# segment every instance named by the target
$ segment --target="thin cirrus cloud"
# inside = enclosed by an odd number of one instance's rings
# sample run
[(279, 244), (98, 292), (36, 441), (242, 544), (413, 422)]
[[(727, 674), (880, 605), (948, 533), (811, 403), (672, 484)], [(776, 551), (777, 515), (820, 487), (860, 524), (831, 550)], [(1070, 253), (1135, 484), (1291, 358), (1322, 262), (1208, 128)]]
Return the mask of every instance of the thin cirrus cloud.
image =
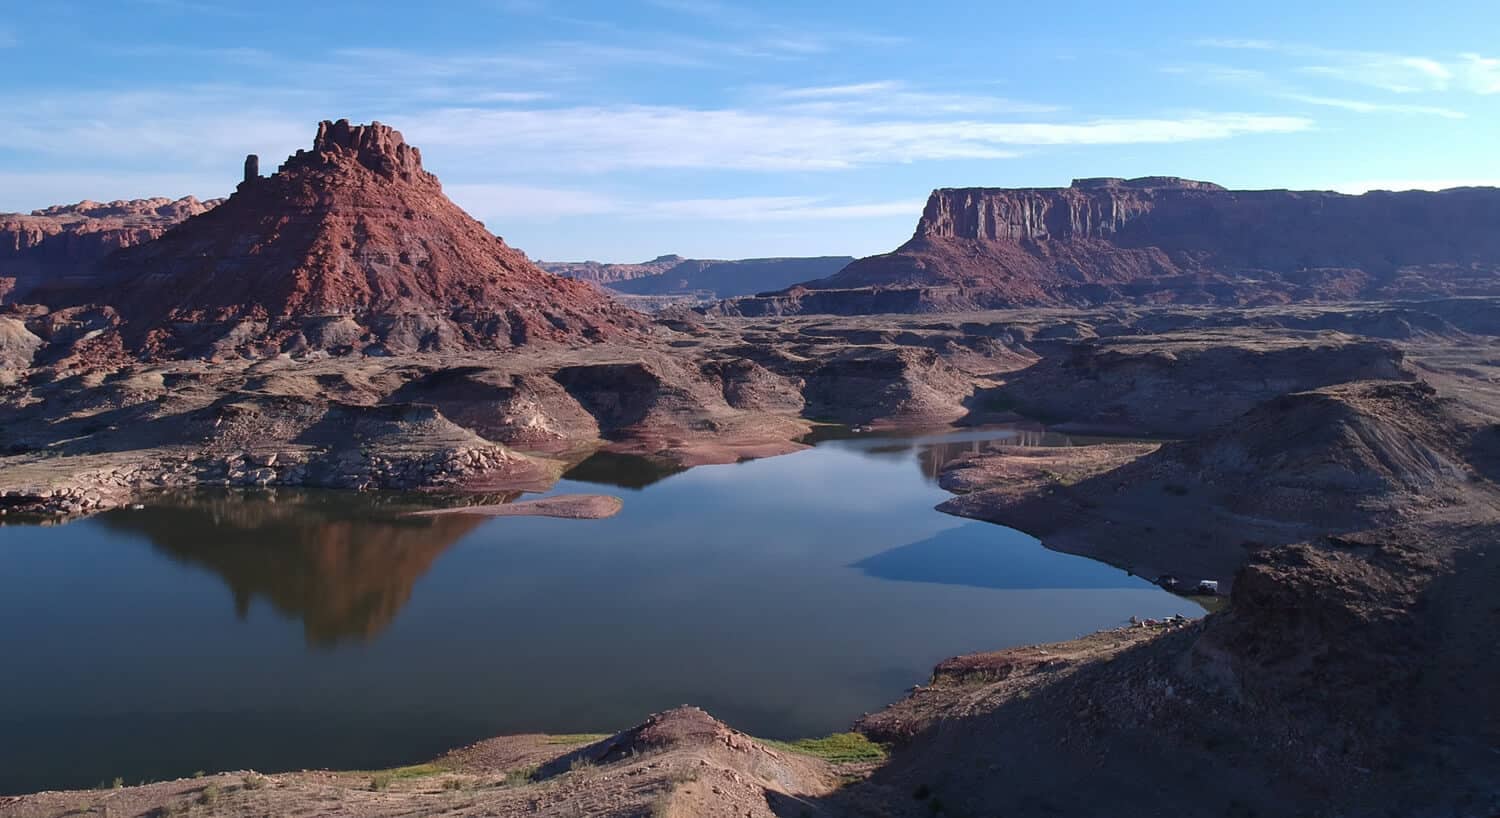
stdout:
[[(1245, 134), (1290, 133), (1311, 129), (1313, 122), (1303, 117), (1242, 113), (1198, 113), (1173, 117), (1100, 118), (1069, 122), (1009, 121), (1004, 117), (961, 114), (918, 119), (873, 110), (818, 112), (780, 106), (708, 108), (662, 105), (455, 107), (395, 101), (379, 119), (402, 129), (429, 156), (471, 180), (497, 174), (569, 174), (648, 169), (691, 169), (776, 172), (842, 169), (927, 161), (1010, 158), (1042, 146), (1158, 144), (1229, 138)], [(271, 97), (242, 87), (209, 85), (178, 90), (0, 97), (0, 150), (102, 162), (170, 163), (171, 167), (217, 167), (251, 151), (272, 158), (305, 146), (313, 123), (327, 115), (329, 96), (324, 92), (279, 90)], [(540, 92), (494, 90), (495, 99), (508, 103), (542, 102)]]
[(679, 221), (684, 219), (731, 222), (786, 222), (858, 220), (887, 217), (910, 218), (921, 210), (923, 202), (917, 199), (876, 202), (838, 202), (826, 197), (781, 196), (671, 199), (655, 201), (613, 196), (589, 191), (520, 185), (479, 183), (446, 185), (444, 189), (453, 200), (480, 219), (502, 224), (509, 222), (550, 222), (574, 217), (617, 216), (646, 221)]
[(1386, 113), (1434, 116), (1450, 119), (1465, 119), (1468, 115), (1463, 112), (1443, 107), (1394, 103), (1380, 103), (1358, 100), (1297, 93), (1278, 93), (1281, 98), (1306, 104), (1339, 109), (1360, 113)]
[(1301, 117), (1235, 113), (1199, 114), (1175, 118), (1097, 119), (1072, 123), (986, 121), (981, 119), (921, 120), (857, 120), (788, 112), (660, 106), (618, 106), (519, 110), (455, 109), (431, 112), (413, 118), (407, 134), (416, 142), (465, 162), (487, 157), (501, 167), (523, 168), (546, 162), (559, 171), (591, 172), (636, 169), (705, 169), (755, 171), (826, 170), (938, 160), (1011, 158), (1026, 149), (1040, 146), (1154, 144), (1221, 139), (1247, 134), (1290, 133), (1310, 129), (1313, 122)]
[(1309, 93), (1297, 85), (1280, 80), (1263, 70), (1218, 65), (1190, 64), (1163, 67), (1161, 72), (1187, 77), (1196, 81), (1231, 86), (1240, 90), (1282, 100), (1363, 114), (1388, 114), (1430, 116), (1448, 119), (1466, 119), (1467, 113), (1447, 107), (1399, 102), (1381, 102), (1324, 94)]
[(916, 112), (926, 115), (1051, 113), (1062, 110), (1061, 106), (1016, 100), (984, 94), (929, 91), (896, 80), (883, 80), (837, 85), (763, 89), (764, 101), (792, 111), (806, 113), (874, 116), (898, 113), (909, 116)]
[(1500, 59), (1490, 58), (1474, 53), (1463, 53), (1447, 56), (1431, 56), (1351, 49), (1340, 49), (1264, 40), (1207, 38), (1198, 40), (1195, 44), (1204, 48), (1273, 53), (1294, 59), (1301, 63), (1289, 69), (1303, 76), (1330, 79), (1399, 94), (1410, 94), (1461, 91), (1484, 95), (1500, 93)]

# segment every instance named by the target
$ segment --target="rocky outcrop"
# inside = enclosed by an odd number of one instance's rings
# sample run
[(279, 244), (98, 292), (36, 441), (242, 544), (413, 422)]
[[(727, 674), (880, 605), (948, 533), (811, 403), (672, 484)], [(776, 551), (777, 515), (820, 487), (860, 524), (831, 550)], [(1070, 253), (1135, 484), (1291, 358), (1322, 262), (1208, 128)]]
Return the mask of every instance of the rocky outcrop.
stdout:
[(1284, 394), (1362, 379), (1412, 379), (1414, 375), (1401, 350), (1390, 343), (1327, 333), (1287, 333), (1248, 338), (1223, 331), (1186, 331), (1159, 335), (1125, 335), (1074, 342), (1025, 369), (1010, 374), (1004, 385), (986, 393), (980, 400), (1049, 422), (1063, 430), (1111, 434), (1176, 436), (1199, 433), (1237, 417), (1262, 402)]
[(434, 370), (409, 381), (387, 399), (391, 402), (415, 401), (433, 405), (453, 422), (490, 440), (535, 450), (565, 448), (598, 438), (600, 434), (599, 423), (553, 379), (541, 375), (515, 374), (477, 366), (453, 366)]
[(298, 150), (272, 177), (251, 177), (221, 206), (188, 221), (154, 241), (115, 254), (100, 265), (88, 292), (47, 292), (53, 305), (97, 300), (114, 305), (123, 319), (127, 347), (149, 355), (298, 353), (335, 345), (371, 354), (462, 348), (505, 349), (538, 342), (585, 343), (629, 333), (645, 323), (638, 314), (617, 306), (594, 287), (547, 274), (448, 200), (435, 176), (422, 169), (420, 152), (393, 129), (379, 123), (358, 126), (342, 121), (321, 123), (312, 150)]
[[(932, 193), (912, 239), (892, 253), (861, 259), (831, 277), (802, 285), (809, 291), (849, 291), (827, 299), (838, 303), (870, 299), (854, 293), (868, 289), (924, 292), (913, 311), (1041, 305), (1091, 305), (1117, 302), (1255, 304), (1492, 294), (1500, 291), (1500, 189), (1460, 188), (1442, 191), (1373, 192), (1357, 196), (1321, 191), (1231, 191), (1212, 184), (1165, 177), (1078, 180), (1068, 188), (999, 189), (989, 188), (939, 189)], [(777, 306), (741, 302), (727, 309), (744, 314), (789, 310), (788, 293), (771, 296)], [(847, 313), (861, 310), (815, 302), (806, 306)]]
[(72, 278), (87, 273), (95, 263), (114, 251), (148, 242), (187, 218), (206, 212), (223, 200), (200, 201), (190, 196), (179, 199), (157, 198), (101, 203), (87, 200), (71, 205), (59, 205), (23, 214), (0, 214), (0, 304), (24, 301), (37, 286), (45, 282), (56, 287), (66, 287)]
[(1492, 495), (1471, 460), (1474, 443), (1487, 427), (1484, 418), (1423, 382), (1361, 381), (1279, 396), (1190, 439), (1170, 443), (1114, 470), (1067, 485), (1051, 486), (1019, 496), (1005, 487), (982, 487), (943, 503), (940, 510), (1009, 525), (1039, 536), (1048, 547), (1099, 558), (1151, 578), (1169, 574), (1186, 580), (1215, 579), (1227, 587), (1242, 564), (1257, 551), (1318, 536), (1402, 524), (1420, 515), (1440, 515), (1448, 508), (1485, 507)]

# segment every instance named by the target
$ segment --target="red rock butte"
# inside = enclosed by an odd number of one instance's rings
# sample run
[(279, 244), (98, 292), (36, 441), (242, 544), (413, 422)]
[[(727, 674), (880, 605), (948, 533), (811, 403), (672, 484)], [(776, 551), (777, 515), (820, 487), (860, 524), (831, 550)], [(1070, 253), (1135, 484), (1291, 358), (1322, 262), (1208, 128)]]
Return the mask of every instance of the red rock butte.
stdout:
[[(384, 124), (354, 125), (341, 121), (320, 123), (312, 149), (296, 151), (271, 177), (256, 176), (257, 160), (246, 161), (246, 179), (222, 205), (185, 221), (153, 241), (117, 252), (101, 263), (95, 281), (98, 290), (65, 296), (64, 303), (86, 300), (113, 306), (123, 320), (127, 345), (163, 352), (199, 346), (232, 331), (260, 352), (311, 347), (374, 345), (390, 352), (448, 348), (506, 348), (539, 341), (586, 342), (629, 332), (645, 323), (640, 315), (614, 304), (594, 286), (548, 274), (446, 198), (436, 177), (422, 168), (420, 151)], [(323, 337), (334, 321), (334, 339)]]

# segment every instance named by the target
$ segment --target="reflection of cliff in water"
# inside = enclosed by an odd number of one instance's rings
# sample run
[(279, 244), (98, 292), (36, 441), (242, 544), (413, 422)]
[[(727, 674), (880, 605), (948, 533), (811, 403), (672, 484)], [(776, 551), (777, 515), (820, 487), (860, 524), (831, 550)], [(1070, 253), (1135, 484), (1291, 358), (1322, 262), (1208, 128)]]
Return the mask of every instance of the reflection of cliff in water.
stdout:
[(177, 561), (206, 568), (221, 576), (230, 589), (238, 615), (244, 619), (255, 596), (260, 596), (285, 615), (302, 620), (308, 645), (328, 647), (344, 641), (367, 641), (389, 625), (409, 599), (414, 585), (444, 551), (480, 524), (482, 518), (459, 516), (403, 518), (398, 515), (417, 506), (389, 497), (328, 492), (271, 490), (251, 493), (199, 492), (158, 498), (140, 511), (116, 511), (98, 518), (107, 527), (147, 536), (158, 550)]
[(942, 441), (921, 444), (918, 451), (918, 460), (924, 476), (935, 481), (945, 467), (957, 460), (976, 455), (1001, 451), (1007, 448), (1046, 446), (1067, 446), (1073, 443), (1069, 436), (1048, 431), (1040, 424), (1017, 423), (1004, 426), (1005, 434), (981, 439)]

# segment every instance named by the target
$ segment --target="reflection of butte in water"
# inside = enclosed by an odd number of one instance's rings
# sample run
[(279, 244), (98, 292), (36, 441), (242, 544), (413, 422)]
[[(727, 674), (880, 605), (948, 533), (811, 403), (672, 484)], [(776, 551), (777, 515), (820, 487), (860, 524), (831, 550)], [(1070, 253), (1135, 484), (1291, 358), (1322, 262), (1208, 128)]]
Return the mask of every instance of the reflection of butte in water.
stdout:
[(1010, 447), (1033, 447), (1046, 445), (1048, 441), (1046, 429), (1039, 424), (1034, 426), (1015, 425), (1006, 427), (1008, 434), (1004, 437), (957, 441), (942, 441), (921, 445), (918, 457), (924, 476), (935, 481), (947, 465), (961, 458)]
[(375, 502), (351, 496), (322, 497), (226, 496), (194, 497), (165, 510), (120, 511), (100, 516), (99, 521), (112, 528), (146, 535), (158, 550), (179, 562), (204, 567), (220, 575), (232, 592), (237, 615), (245, 619), (252, 599), (259, 594), (285, 616), (302, 619), (307, 644), (327, 648), (344, 641), (367, 641), (388, 626), (409, 600), (413, 586), (444, 551), (484, 521), (480, 518), (459, 515), (428, 518), (398, 518)]

